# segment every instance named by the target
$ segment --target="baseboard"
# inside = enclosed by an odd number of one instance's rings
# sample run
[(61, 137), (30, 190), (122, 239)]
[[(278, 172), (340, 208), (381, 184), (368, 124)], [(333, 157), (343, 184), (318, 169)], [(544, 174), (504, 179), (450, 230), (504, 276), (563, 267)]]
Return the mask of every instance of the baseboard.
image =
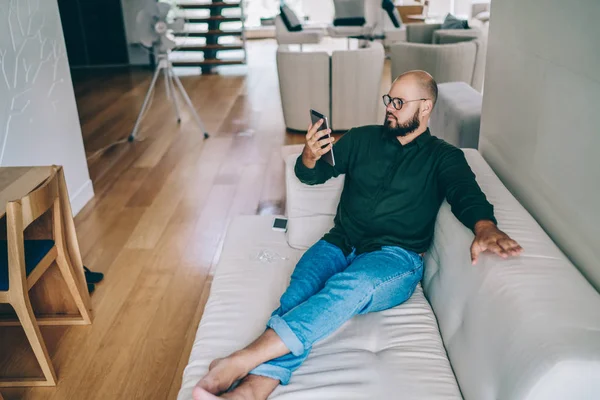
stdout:
[(73, 216), (76, 216), (81, 210), (94, 196), (94, 191), (92, 182), (89, 178), (74, 194), (70, 196), (71, 207)]

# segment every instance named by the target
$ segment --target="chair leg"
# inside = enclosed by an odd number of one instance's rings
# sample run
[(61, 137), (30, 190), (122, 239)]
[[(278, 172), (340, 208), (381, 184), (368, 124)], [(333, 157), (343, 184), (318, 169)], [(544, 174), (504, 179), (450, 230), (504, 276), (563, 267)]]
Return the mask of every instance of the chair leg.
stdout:
[[(79, 310), (83, 320), (87, 324), (92, 324), (91, 302), (85, 278), (85, 275), (79, 252), (67, 193), (64, 185), (62, 171), (61, 169), (59, 185), (61, 189), (61, 195), (54, 205), (54, 237), (56, 242), (57, 254), (56, 261), (63, 277)], [(74, 257), (74, 262), (78, 267), (74, 269), (71, 257)], [(70, 251), (69, 243), (73, 244)], [(65, 234), (70, 238), (66, 239)]]
[(48, 352), (28, 297), (25, 297), (21, 302), (12, 304), (19, 319), (44, 375), (45, 380), (33, 379), (29, 378), (20, 380), (8, 379), (4, 379), (0, 380), (0, 387), (14, 387), (37, 386), (56, 386), (57, 378)]
[(72, 266), (69, 260), (62, 251), (59, 250), (56, 261), (63, 277), (76, 304), (85, 323), (90, 325), (92, 322), (92, 315), (87, 306), (88, 302), (87, 303), (85, 297), (86, 295), (89, 301), (89, 294), (87, 290), (83, 291), (81, 287), (77, 282), (73, 270)]
[[(60, 194), (61, 214), (64, 218), (64, 234), (63, 239), (66, 245), (66, 257), (73, 262), (69, 263), (78, 267), (73, 269), (76, 279), (80, 284), (82, 288), (87, 290), (85, 275), (74, 223), (65, 179), (62, 167), (59, 167), (59, 186)], [(91, 301), (89, 295), (84, 298), (87, 308), (91, 310)]]

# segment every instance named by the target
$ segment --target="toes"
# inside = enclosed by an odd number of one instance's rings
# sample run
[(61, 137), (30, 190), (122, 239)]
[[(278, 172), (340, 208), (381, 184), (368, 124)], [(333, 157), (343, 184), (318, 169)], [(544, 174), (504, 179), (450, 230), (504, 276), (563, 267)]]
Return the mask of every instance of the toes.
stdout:
[(218, 381), (209, 376), (205, 376), (197, 383), (196, 387), (197, 387), (204, 390), (205, 391), (213, 394), (217, 394), (219, 391), (219, 386)]
[(199, 386), (196, 386), (193, 390), (192, 394), (193, 398), (193, 400), (210, 400), (219, 399), (218, 397)]

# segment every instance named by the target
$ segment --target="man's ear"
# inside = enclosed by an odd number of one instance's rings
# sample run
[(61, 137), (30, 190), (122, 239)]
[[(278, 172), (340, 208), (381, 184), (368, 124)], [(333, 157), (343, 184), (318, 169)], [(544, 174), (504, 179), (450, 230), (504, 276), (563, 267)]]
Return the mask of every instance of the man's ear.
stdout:
[(430, 100), (424, 100), (421, 107), (421, 112), (422, 116), (426, 116), (430, 115), (433, 108), (433, 102)]

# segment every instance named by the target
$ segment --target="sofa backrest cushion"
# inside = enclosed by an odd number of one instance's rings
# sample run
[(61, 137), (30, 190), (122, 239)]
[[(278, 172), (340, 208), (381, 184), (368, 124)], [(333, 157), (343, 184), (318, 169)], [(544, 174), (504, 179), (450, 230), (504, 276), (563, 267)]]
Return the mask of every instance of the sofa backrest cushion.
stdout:
[(357, 126), (370, 125), (380, 123), (385, 113), (380, 97), (381, 81), (384, 67), (385, 51), (381, 43), (373, 42), (367, 42), (365, 47), (353, 50), (342, 50), (333, 52), (331, 60), (331, 103), (330, 124), (332, 129), (336, 131), (345, 131)]
[(437, 30), (441, 28), (441, 24), (438, 23), (434, 24), (416, 23), (406, 24), (406, 32), (407, 42), (414, 43), (431, 44), (433, 37), (433, 33)]
[(425, 258), (424, 289), (436, 315), (442, 336), (452, 365), (465, 399), (490, 400), (494, 399), (531, 400), (600, 398), (600, 295), (562, 253), (532, 217), (511, 194), (476, 150), (466, 148), (465, 155), (482, 189), (494, 207), (500, 228), (520, 243), (525, 251), (520, 257), (503, 260), (495, 255), (483, 254), (476, 266), (471, 265), (469, 249), (474, 235), (454, 217), (447, 202), (442, 205), (437, 218), (433, 242)]
[(344, 183), (344, 175), (328, 180), (325, 184), (312, 186), (306, 185), (299, 181), (294, 172), (294, 167), (299, 154), (295, 153), (285, 157), (286, 171), (286, 208), (288, 220), (287, 233), (287, 239), (290, 246), (297, 249), (306, 249), (316, 242), (333, 227), (333, 222), (343, 187)]
[(281, 45), (277, 48), (276, 57), (280, 95), (282, 108), (286, 125), (290, 129), (301, 131), (306, 130), (309, 122), (309, 110), (313, 109), (328, 113), (330, 109), (330, 55), (324, 51), (318, 51), (304, 52), (292, 50), (289, 46)]
[(461, 81), (470, 84), (472, 83), (478, 47), (476, 41), (469, 41), (460, 43), (440, 45), (410, 43), (402, 42), (395, 43), (390, 46), (390, 52), (392, 76), (394, 78), (405, 72), (416, 69), (420, 69), (425, 70), (431, 74), (438, 83)]
[(464, 82), (448, 82), (438, 84), (438, 96), (436, 104), (431, 114), (430, 127), (432, 134), (459, 148), (478, 148), (481, 117), (482, 99), (482, 95), (468, 84)]
[(479, 39), (482, 35), (481, 29), (475, 28), (473, 29), (440, 29), (433, 32), (432, 40), (432, 44), (450, 44)]
[(283, 21), (287, 29), (291, 32), (302, 31), (302, 25), (296, 14), (294, 12), (290, 7), (284, 4), (280, 8), (280, 14)]

